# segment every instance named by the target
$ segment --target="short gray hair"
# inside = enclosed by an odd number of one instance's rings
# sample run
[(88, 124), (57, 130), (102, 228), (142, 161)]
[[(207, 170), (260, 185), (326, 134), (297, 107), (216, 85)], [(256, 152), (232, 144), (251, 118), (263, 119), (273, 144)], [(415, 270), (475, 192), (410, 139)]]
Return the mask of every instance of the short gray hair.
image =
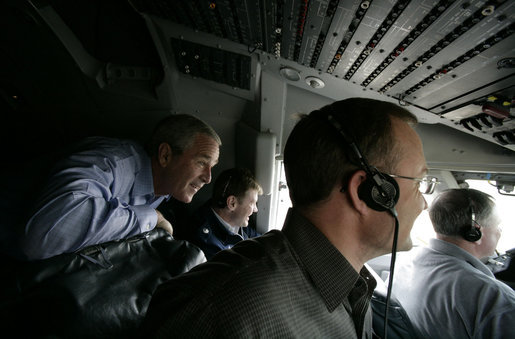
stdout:
[(198, 118), (191, 115), (183, 114), (174, 114), (162, 119), (157, 125), (147, 145), (147, 151), (150, 156), (156, 156), (158, 153), (159, 145), (162, 143), (167, 143), (175, 154), (182, 154), (194, 141), (197, 134), (203, 134), (212, 138), (217, 142), (219, 146), (222, 144), (220, 138), (214, 129)]
[(462, 234), (464, 229), (472, 227), (472, 211), (474, 212), (476, 221), (482, 226), (488, 226), (488, 220), (492, 215), (495, 205), (495, 201), (493, 197), (483, 192), (473, 189), (450, 189), (443, 192), (434, 200), (429, 209), (429, 216), (433, 225), (435, 232), (441, 234), (451, 236), (458, 236)]

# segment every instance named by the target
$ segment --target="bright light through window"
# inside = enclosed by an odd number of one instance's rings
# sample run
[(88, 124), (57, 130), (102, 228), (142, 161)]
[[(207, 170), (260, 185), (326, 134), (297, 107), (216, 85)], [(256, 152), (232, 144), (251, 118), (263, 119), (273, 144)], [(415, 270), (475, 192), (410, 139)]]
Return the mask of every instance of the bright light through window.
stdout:
[[(498, 243), (497, 250), (500, 253), (504, 253), (508, 250), (515, 248), (515, 209), (513, 208), (515, 205), (515, 197), (499, 194), (496, 187), (484, 180), (466, 180), (470, 188), (476, 189), (488, 194), (495, 198), (496, 204), (501, 214), (502, 222), (500, 226), (502, 229), (502, 235)], [(414, 245), (423, 246), (427, 245), (430, 238), (434, 238), (435, 234), (427, 211), (425, 209), (417, 219), (411, 233)], [(434, 194), (425, 196), (427, 202), (430, 207), (432, 201), (437, 195), (436, 193)]]
[(279, 182), (279, 195), (277, 213), (276, 218), (276, 222), (274, 226), (270, 227), (272, 229), (282, 229), (283, 224), (288, 210), (291, 206), (291, 201), (289, 197), (289, 191), (287, 186), (283, 163), (281, 162), (279, 173), (280, 173)]

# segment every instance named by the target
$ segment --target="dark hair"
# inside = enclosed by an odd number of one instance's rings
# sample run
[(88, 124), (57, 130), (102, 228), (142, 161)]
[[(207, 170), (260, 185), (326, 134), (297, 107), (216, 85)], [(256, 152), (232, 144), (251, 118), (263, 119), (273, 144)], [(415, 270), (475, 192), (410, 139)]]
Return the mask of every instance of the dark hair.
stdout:
[(226, 207), (226, 198), (233, 195), (240, 201), (245, 195), (248, 190), (253, 189), (257, 191), (260, 196), (262, 193), (262, 189), (258, 182), (255, 179), (252, 173), (247, 168), (234, 168), (223, 171), (215, 181), (213, 188), (212, 199), (214, 206), (223, 208)]
[(185, 149), (192, 145), (197, 134), (204, 134), (212, 138), (221, 146), (221, 141), (219, 136), (211, 127), (201, 120), (191, 115), (181, 114), (174, 114), (162, 119), (157, 125), (147, 146), (147, 151), (150, 156), (156, 156), (158, 153), (159, 146), (162, 142), (169, 144), (173, 152), (179, 155), (183, 153)]
[(354, 140), (357, 145), (370, 164), (385, 172), (394, 172), (399, 159), (399, 152), (395, 144), (391, 124), (391, 115), (411, 124), (416, 124), (417, 120), (415, 116), (407, 110), (389, 102), (363, 98), (351, 98), (328, 105), (305, 116), (295, 125), (285, 145), (284, 156), (285, 171), (291, 200), (293, 205), (299, 207), (306, 207), (326, 199), (337, 182), (345, 182), (359, 167), (340, 134), (327, 120), (329, 113), (341, 124)]
[(495, 206), (495, 201), (493, 197), (483, 192), (473, 189), (449, 189), (438, 195), (432, 203), (429, 209), (429, 216), (436, 233), (451, 236), (460, 236), (463, 232), (464, 228), (472, 227), (472, 211), (474, 212), (476, 222), (483, 226), (488, 226), (487, 220), (491, 217)]

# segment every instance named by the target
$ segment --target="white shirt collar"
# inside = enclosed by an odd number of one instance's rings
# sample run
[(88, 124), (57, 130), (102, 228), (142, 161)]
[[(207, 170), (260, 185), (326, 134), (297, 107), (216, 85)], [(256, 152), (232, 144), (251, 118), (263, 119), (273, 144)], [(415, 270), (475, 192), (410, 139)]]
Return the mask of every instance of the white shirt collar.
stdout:
[(221, 217), (218, 215), (214, 209), (212, 209), (212, 210), (214, 214), (224, 227), (225, 228), (230, 232), (235, 234), (239, 234), (240, 227), (238, 226), (232, 226), (228, 223)]

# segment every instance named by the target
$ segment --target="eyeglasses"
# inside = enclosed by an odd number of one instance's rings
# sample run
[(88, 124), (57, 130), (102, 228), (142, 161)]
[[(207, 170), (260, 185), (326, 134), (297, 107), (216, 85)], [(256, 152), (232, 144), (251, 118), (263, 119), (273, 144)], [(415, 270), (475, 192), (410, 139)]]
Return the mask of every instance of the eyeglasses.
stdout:
[(436, 185), (440, 183), (436, 177), (428, 176), (423, 177), (425, 178), (417, 178), (397, 175), (389, 174), (388, 175), (394, 178), (399, 178), (404, 179), (413, 180), (418, 182), (418, 187), (419, 191), (423, 194), (429, 195), (433, 193), (435, 189)]

